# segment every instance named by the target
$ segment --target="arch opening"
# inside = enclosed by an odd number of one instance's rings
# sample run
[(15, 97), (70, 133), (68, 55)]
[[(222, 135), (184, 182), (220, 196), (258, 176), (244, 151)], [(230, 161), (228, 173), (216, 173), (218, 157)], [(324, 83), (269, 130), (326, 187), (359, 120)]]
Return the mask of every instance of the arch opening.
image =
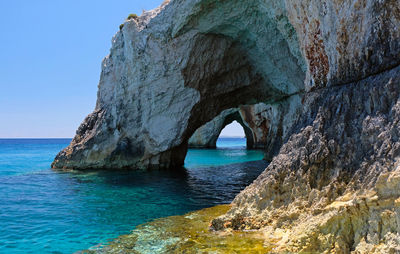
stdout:
[(234, 121), (223, 128), (219, 136), (219, 138), (245, 138), (245, 135), (243, 127), (235, 120)]
[(216, 143), (217, 148), (241, 148), (245, 147), (247, 148), (246, 136), (244, 130), (244, 129), (235, 119), (233, 122), (225, 126), (220, 133), (217, 140), (217, 145)]
[[(253, 132), (250, 128), (244, 121), (241, 115), (238, 110), (234, 109), (229, 110), (225, 111), (211, 121), (200, 127), (192, 136), (189, 140), (189, 148), (217, 148), (217, 141), (220, 136), (240, 136), (246, 138), (246, 149), (254, 149), (254, 136)], [(226, 132), (222, 132), (226, 129), (227, 126)], [(233, 126), (231, 127), (232, 122)]]
[[(255, 149), (255, 135), (249, 124), (245, 121), (240, 109), (229, 109), (222, 112), (211, 121), (198, 128), (186, 144), (188, 144), (186, 152), (184, 166), (189, 168), (195, 165), (207, 166), (224, 165), (236, 163), (242, 163), (252, 161), (261, 161), (264, 157), (264, 151), (260, 149)], [(208, 159), (204, 159), (203, 155), (206, 155)]]

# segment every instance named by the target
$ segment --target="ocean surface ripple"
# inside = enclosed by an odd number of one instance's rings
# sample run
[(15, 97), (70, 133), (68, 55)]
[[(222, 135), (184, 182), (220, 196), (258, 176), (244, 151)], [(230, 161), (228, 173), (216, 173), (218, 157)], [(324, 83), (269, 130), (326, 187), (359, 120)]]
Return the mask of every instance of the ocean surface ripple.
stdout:
[(103, 243), (122, 234), (128, 233), (138, 225), (162, 217), (182, 214), (207, 207), (231, 202), (236, 194), (255, 179), (267, 165), (262, 159), (262, 151), (247, 151), (244, 146), (246, 139), (220, 139), (217, 144), (219, 148), (214, 150), (200, 149), (189, 149), (184, 168), (170, 171), (125, 171), (55, 172), (48, 168), (55, 155), (70, 142), (70, 139), (0, 139), (0, 229), (0, 253), (70, 253)]

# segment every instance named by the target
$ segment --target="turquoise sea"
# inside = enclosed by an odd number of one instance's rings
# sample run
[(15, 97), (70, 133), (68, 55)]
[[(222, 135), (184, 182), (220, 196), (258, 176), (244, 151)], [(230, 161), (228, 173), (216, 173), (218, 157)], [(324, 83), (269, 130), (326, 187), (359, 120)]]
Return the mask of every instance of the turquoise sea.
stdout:
[(230, 202), (238, 192), (254, 180), (267, 165), (262, 160), (262, 152), (256, 150), (246, 151), (245, 146), (245, 139), (231, 138), (220, 138), (217, 143), (218, 149), (190, 149), (185, 162), (185, 168), (168, 171), (124, 171), (112, 172), (102, 171), (61, 173), (52, 171), (49, 166), (56, 154), (70, 143), (70, 139), (0, 139), (0, 253), (71, 253), (105, 243), (112, 238), (128, 233), (138, 225), (162, 217), (183, 214), (187, 212)]

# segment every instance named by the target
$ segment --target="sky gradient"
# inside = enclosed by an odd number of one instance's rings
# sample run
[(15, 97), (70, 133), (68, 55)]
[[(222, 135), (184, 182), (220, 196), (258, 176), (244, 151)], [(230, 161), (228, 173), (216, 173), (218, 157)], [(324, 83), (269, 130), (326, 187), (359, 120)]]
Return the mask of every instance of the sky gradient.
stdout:
[[(77, 128), (87, 114), (92, 112), (95, 106), (97, 89), (101, 68), (101, 61), (108, 53), (111, 46), (111, 39), (118, 30), (119, 26), (130, 13), (142, 14), (142, 10), (149, 10), (158, 6), (162, 1), (148, 0), (144, 1), (130, 0), (104, 1), (106, 0), (86, 1), (70, 0), (66, 1), (42, 0), (31, 1), (27, 0), (0, 1), (0, 45), (2, 49), (2, 59), (0, 66), (0, 138), (38, 138), (73, 137)], [(235, 124), (222, 132), (226, 136), (239, 136), (243, 131), (239, 124)]]

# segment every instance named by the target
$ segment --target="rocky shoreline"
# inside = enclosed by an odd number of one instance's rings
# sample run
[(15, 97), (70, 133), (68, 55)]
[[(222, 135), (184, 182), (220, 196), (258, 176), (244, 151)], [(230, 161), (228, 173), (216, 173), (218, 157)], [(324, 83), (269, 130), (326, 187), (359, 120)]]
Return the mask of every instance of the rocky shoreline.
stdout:
[(220, 232), (255, 230), (263, 233), (264, 244), (274, 243), (275, 252), (360, 253), (400, 253), (400, 171), (398, 163), (400, 152), (400, 6), (397, 0), (300, 1), (230, 0), (167, 0), (158, 8), (134, 19), (127, 20), (113, 39), (110, 55), (103, 60), (96, 110), (84, 120), (70, 146), (57, 155), (51, 167), (61, 169), (159, 169), (182, 167), (190, 142), (212, 147), (215, 135), (223, 125), (233, 119), (241, 120), (251, 144), (264, 147), (265, 157), (272, 162), (258, 178), (235, 198), (229, 211), (211, 221), (211, 229)]
[(160, 219), (139, 226), (129, 234), (121, 236), (104, 246), (97, 247), (77, 253), (85, 254), (98, 253), (135, 253), (140, 254), (183, 253), (232, 253), (233, 250), (236, 253), (266, 253), (272, 250), (273, 246), (265, 246), (262, 233), (256, 232), (247, 232), (231, 231), (222, 233), (216, 232), (211, 232), (208, 230), (210, 218), (211, 219), (224, 213), (230, 209), (230, 205), (222, 205), (204, 209), (179, 216), (174, 216)]

